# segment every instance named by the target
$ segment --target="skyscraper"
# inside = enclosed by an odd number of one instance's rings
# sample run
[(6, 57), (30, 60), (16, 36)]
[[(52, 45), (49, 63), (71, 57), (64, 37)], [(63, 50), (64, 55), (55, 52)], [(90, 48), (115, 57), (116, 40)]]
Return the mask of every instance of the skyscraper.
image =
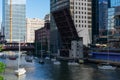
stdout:
[(92, 14), (91, 12), (92, 10), (91, 6), (92, 8), (91, 0), (51, 0), (51, 9), (52, 17), (54, 20), (52, 21), (54, 21), (56, 26), (58, 27), (54, 29), (58, 29), (58, 31), (59, 31), (62, 42), (62, 50), (61, 55), (63, 56), (70, 55), (68, 54), (70, 49), (72, 39), (73, 40), (75, 40), (82, 37), (83, 39), (83, 44), (87, 46), (88, 44), (92, 42), (92, 36), (91, 31), (92, 27), (91, 23), (92, 24), (91, 18)]
[(108, 7), (113, 7), (120, 6), (120, 0), (108, 0), (110, 6)]
[(108, 20), (108, 2), (106, 1), (103, 1), (99, 2), (99, 29), (100, 31), (103, 30), (107, 29), (107, 26), (108, 22), (107, 24)]
[(99, 37), (99, 0), (92, 0), (92, 43), (94, 43), (95, 45), (98, 35)]
[(120, 10), (119, 11), (120, 6), (119, 8), (120, 4), (120, 0), (108, 0), (109, 6), (110, 4), (108, 11), (108, 29), (112, 29), (117, 28), (116, 30), (119, 30), (119, 27), (120, 23), (119, 25), (120, 20), (119, 16), (120, 16), (119, 12)]
[(114, 19), (115, 13), (115, 8), (108, 8), (108, 29), (112, 29), (110, 30), (114, 29), (115, 25), (114, 21), (116, 20)]
[(5, 36), (5, 40), (7, 40), (9, 42), (18, 42), (20, 38), (21, 41), (25, 41), (26, 35), (26, 0), (3, 0), (3, 12), (2, 16), (3, 14), (2, 19), (2, 34), (6, 35)]

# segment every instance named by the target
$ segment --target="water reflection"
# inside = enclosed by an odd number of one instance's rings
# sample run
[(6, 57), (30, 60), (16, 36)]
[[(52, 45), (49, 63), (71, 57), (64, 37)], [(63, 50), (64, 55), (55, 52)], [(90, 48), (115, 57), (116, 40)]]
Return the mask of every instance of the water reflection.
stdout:
[(19, 78), (16, 80), (25, 80), (26, 76), (26, 74), (25, 74), (21, 76), (16, 77)]
[(48, 60), (45, 60), (45, 64), (43, 65), (39, 64), (37, 60), (33, 60), (33, 62), (31, 63), (25, 61), (25, 57), (23, 57), (25, 56), (21, 57), (21, 66), (25, 67), (26, 71), (26, 75), (25, 75), (18, 77), (14, 74), (14, 70), (16, 70), (17, 66), (17, 60), (1, 59), (0, 60), (1, 61), (5, 62), (7, 65), (4, 75), (5, 80), (119, 80), (120, 78), (120, 69), (114, 70), (115, 71), (111, 70), (101, 70), (97, 69), (96, 65), (88, 64), (82, 64), (78, 66), (68, 66), (66, 62), (61, 62), (61, 65), (54, 65), (52, 61)]

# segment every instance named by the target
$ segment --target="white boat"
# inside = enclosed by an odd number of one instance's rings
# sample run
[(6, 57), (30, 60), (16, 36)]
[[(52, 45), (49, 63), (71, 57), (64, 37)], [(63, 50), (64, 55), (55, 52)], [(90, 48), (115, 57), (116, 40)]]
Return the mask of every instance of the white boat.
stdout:
[(25, 68), (20, 68), (17, 70), (15, 70), (15, 74), (18, 76), (25, 74), (26, 72)]
[(40, 59), (39, 62), (40, 64), (44, 64), (44, 63), (43, 59)]
[(106, 64), (98, 65), (98, 68), (101, 69), (105, 69), (108, 70), (106, 69), (111, 70), (115, 70), (117, 68), (107, 63)]
[(3, 56), (5, 54), (1, 52), (0, 51), (0, 56)]
[(51, 58), (47, 57), (45, 57), (46, 60), (47, 58), (47, 60)]
[[(17, 76), (20, 76), (26, 73), (26, 71), (25, 68), (20, 68), (20, 40), (19, 40), (19, 52), (18, 52), (18, 69), (17, 70), (15, 70), (15, 73)], [(20, 37), (20, 36), (19, 36)], [(20, 38), (19, 39), (20, 39)]]
[(33, 58), (37, 60), (39, 58), (35, 57)]
[(68, 62), (68, 65), (79, 65), (79, 63), (72, 61), (74, 62)]
[(54, 61), (53, 64), (58, 65), (62, 64), (59, 62), (61, 61)]
[(79, 63), (82, 64), (84, 63), (84, 60), (83, 59), (79, 59)]
[(56, 58), (52, 58), (51, 61), (56, 61)]

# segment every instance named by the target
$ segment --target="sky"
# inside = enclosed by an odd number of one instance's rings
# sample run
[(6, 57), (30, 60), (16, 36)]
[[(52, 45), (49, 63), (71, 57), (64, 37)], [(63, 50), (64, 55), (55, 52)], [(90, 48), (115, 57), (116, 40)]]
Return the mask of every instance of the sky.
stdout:
[[(44, 19), (44, 16), (50, 12), (50, 0), (27, 0), (26, 7), (26, 17), (29, 18), (39, 18)], [(0, 23), (2, 19), (2, 0), (0, 0)]]

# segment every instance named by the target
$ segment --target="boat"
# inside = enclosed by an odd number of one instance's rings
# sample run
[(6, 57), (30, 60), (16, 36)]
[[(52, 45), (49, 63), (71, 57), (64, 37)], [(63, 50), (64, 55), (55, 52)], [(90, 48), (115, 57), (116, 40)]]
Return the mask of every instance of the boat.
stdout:
[(18, 54), (17, 56), (14, 52), (10, 51), (9, 54), (11, 55), (8, 55), (8, 59), (11, 60), (16, 60), (18, 58)]
[(9, 57), (9, 60), (16, 60), (16, 57), (11, 57), (13, 56)]
[(61, 61), (57, 61), (57, 60), (53, 62), (53, 64), (58, 65), (62, 64), (59, 62)]
[(68, 61), (68, 65), (76, 66), (79, 65), (79, 64), (80, 63), (76, 62), (75, 55), (74, 53), (73, 59), (70, 61)]
[(0, 57), (4, 55), (5, 54), (0, 52)]
[(47, 58), (47, 60), (51, 58), (47, 57), (45, 57), (46, 60)]
[(99, 64), (98, 67), (99, 69), (103, 69), (107, 70), (105, 69), (111, 70), (115, 70), (117, 68), (113, 66), (108, 63), (103, 64), (103, 62), (100, 66)]
[(79, 63), (82, 64), (84, 63), (84, 60), (83, 59), (79, 59)]
[(44, 64), (44, 63), (43, 59), (40, 59), (39, 62), (40, 64)]
[[(25, 68), (20, 68), (20, 40), (19, 40), (19, 52), (18, 52), (18, 69), (17, 70), (15, 70), (15, 73), (18, 76), (24, 75), (26, 72)], [(20, 38), (19, 38), (20, 39)]]
[(32, 62), (33, 59), (32, 56), (26, 56), (25, 58), (26, 62)]
[(15, 74), (18, 76), (25, 74), (26, 72), (25, 68), (20, 68), (17, 70), (15, 70)]
[(78, 65), (80, 64), (74, 61), (71, 62), (68, 62), (68, 65)]
[(56, 61), (56, 58), (52, 58), (51, 61)]
[(1, 59), (6, 59), (7, 57), (7, 55), (5, 54), (1, 55), (0, 56)]
[(9, 60), (16, 60), (17, 58), (17, 56), (15, 55), (11, 55), (7, 58), (9, 58)]

